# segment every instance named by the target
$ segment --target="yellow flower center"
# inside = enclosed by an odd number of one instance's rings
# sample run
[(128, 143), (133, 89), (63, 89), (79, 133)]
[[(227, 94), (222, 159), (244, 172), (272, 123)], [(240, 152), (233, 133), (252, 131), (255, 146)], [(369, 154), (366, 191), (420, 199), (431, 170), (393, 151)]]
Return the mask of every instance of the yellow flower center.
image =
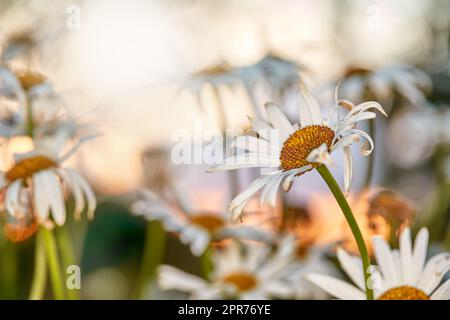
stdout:
[(28, 158), (17, 162), (10, 170), (6, 172), (5, 176), (7, 180), (11, 182), (20, 179), (26, 179), (30, 177), (35, 173), (39, 171), (58, 166), (56, 162), (44, 156), (33, 156), (35, 157)]
[(290, 135), (288, 139), (284, 143), (280, 155), (281, 169), (288, 170), (299, 168), (309, 164), (316, 168), (319, 164), (310, 162), (306, 160), (309, 154), (324, 143), (330, 148), (335, 134), (333, 130), (327, 126), (317, 125), (312, 125), (297, 130), (297, 131)]
[(209, 231), (209, 232), (213, 232), (223, 227), (226, 223), (223, 218), (217, 215), (205, 213), (206, 214), (201, 214), (195, 215), (190, 218), (191, 223)]
[(39, 85), (44, 83), (46, 79), (45, 78), (42, 74), (33, 72), (21, 72), (17, 74), (17, 77), (21, 84), (24, 90), (28, 90), (34, 86)]
[(409, 286), (402, 286), (400, 287), (392, 288), (381, 295), (378, 299), (381, 300), (429, 300), (429, 296), (422, 291), (416, 288)]
[(249, 273), (245, 272), (236, 272), (228, 275), (223, 278), (223, 282), (230, 284), (236, 287), (241, 292), (249, 290), (254, 288), (257, 284), (257, 280), (255, 276)]

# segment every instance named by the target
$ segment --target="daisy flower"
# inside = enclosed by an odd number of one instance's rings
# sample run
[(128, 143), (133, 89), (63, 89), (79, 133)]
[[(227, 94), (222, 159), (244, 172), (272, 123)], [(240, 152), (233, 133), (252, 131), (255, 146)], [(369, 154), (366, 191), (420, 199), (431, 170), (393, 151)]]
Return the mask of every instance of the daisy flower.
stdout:
[[(6, 68), (0, 68), (0, 97), (4, 99), (0, 112), (0, 136), (7, 138), (16, 136), (29, 134), (29, 126), (33, 126), (33, 137), (38, 138), (49, 135), (63, 127), (71, 127), (74, 121), (69, 117), (61, 97), (53, 91), (53, 87), (46, 77), (39, 73), (33, 72), (18, 72), (14, 73)], [(31, 111), (31, 117), (28, 116)]]
[(416, 106), (420, 107), (424, 105), (426, 101), (424, 94), (431, 90), (432, 83), (428, 75), (422, 71), (409, 65), (391, 65), (372, 70), (361, 68), (348, 68), (341, 83), (341, 92), (343, 96), (353, 101), (359, 102), (364, 101), (367, 96), (380, 101), (384, 101), (388, 106), (396, 95), (401, 97)]
[(242, 226), (230, 225), (228, 221), (228, 215), (224, 210), (223, 212), (199, 211), (194, 210), (188, 200), (177, 199), (182, 208), (178, 208), (163, 201), (156, 195), (150, 191), (147, 190), (143, 192), (143, 198), (135, 202), (132, 206), (132, 211), (138, 215), (140, 215), (151, 221), (156, 220), (161, 221), (164, 227), (168, 231), (178, 233), (182, 243), (189, 245), (192, 253), (196, 256), (202, 255), (206, 250), (211, 242), (229, 238), (245, 239), (268, 242), (272, 242), (272, 236), (262, 230), (249, 226)]
[(294, 297), (297, 299), (325, 299), (328, 295), (325, 291), (312, 284), (307, 280), (306, 276), (312, 272), (318, 272), (329, 275), (337, 275), (336, 269), (327, 259), (327, 255), (330, 251), (330, 246), (304, 245), (297, 243), (296, 248), (296, 258), (292, 264), (287, 268), (283, 278), (294, 285)]
[(225, 62), (220, 63), (212, 67), (204, 69), (194, 74), (185, 82), (184, 86), (192, 91), (196, 96), (200, 106), (203, 110), (202, 93), (205, 86), (209, 85), (217, 92), (223, 87), (233, 88), (236, 87), (242, 87), (245, 89), (254, 112), (259, 117), (264, 117), (264, 112), (259, 104), (255, 93), (258, 85), (263, 85), (265, 91), (269, 90), (273, 98), (281, 98), (291, 89), (296, 85), (299, 79), (298, 73), (301, 68), (292, 61), (286, 60), (274, 54), (269, 54), (256, 63), (234, 68)]
[(4, 200), (6, 210), (12, 217), (22, 218), (20, 213), (24, 212), (24, 205), (30, 205), (30, 211), (35, 217), (38, 223), (48, 226), (52, 224), (49, 219), (50, 215), (57, 225), (63, 225), (66, 219), (65, 196), (71, 191), (75, 202), (74, 214), (76, 219), (80, 219), (82, 211), (87, 207), (87, 217), (92, 219), (96, 205), (96, 198), (90, 186), (75, 170), (62, 167), (62, 163), (73, 154), (83, 141), (81, 141), (65, 153), (61, 154), (62, 144), (62, 137), (55, 137), (52, 139), (42, 140), (32, 151), (15, 155), (15, 163), (8, 171), (0, 173), (0, 190), (5, 193)]
[[(373, 242), (378, 267), (372, 267), (372, 285), (374, 290), (375, 298), (382, 300), (450, 300), (450, 279), (440, 285), (443, 278), (450, 269), (450, 253), (442, 253), (434, 256), (425, 263), (426, 259), (429, 234), (427, 228), (422, 228), (417, 235), (413, 248), (410, 229), (406, 228), (400, 236), (400, 250), (392, 250), (384, 239), (380, 237), (374, 237)], [(352, 257), (341, 248), (338, 252), (338, 259), (345, 272), (356, 285), (355, 286), (345, 281), (324, 275), (314, 274), (307, 275), (308, 279), (334, 296), (340, 299), (365, 299), (364, 291), (364, 281), (360, 258)]]
[[(327, 118), (322, 117), (320, 105), (314, 96), (312, 96), (304, 84), (300, 82), (299, 124), (291, 124), (277, 105), (273, 103), (266, 103), (267, 121), (257, 118), (251, 119), (253, 130), (257, 133), (257, 137), (251, 136), (245, 136), (237, 137), (233, 144), (236, 149), (244, 152), (226, 159), (224, 164), (211, 168), (211, 172), (253, 167), (258, 168), (264, 168), (264, 172), (244, 191), (234, 198), (229, 207), (233, 221), (241, 216), (243, 209), (251, 197), (261, 189), (260, 203), (268, 202), (274, 207), (278, 189), (281, 184), (286, 192), (295, 178), (323, 164), (327, 164), (331, 162), (330, 154), (342, 149), (345, 157), (344, 179), (345, 191), (349, 190), (352, 178), (353, 170), (352, 154), (350, 145), (362, 137), (366, 139), (367, 143), (361, 150), (362, 154), (366, 156), (370, 154), (374, 147), (371, 137), (365, 132), (356, 128), (358, 122), (376, 117), (375, 113), (368, 110), (375, 109), (386, 115), (382, 107), (377, 102), (366, 102), (355, 106), (347, 101), (337, 101), (337, 89), (335, 96), (336, 101), (331, 109)], [(343, 105), (350, 109), (346, 116), (341, 120), (337, 109), (339, 105)]]
[[(422, 164), (430, 159), (441, 146), (450, 145), (450, 112), (448, 106), (442, 106), (444, 107), (427, 108), (423, 110), (408, 111), (402, 112), (395, 116), (390, 123), (388, 130), (389, 139), (387, 141), (387, 146), (391, 160), (396, 166), (407, 169), (415, 167)], [(410, 137), (406, 132), (416, 132), (415, 137)]]
[(290, 298), (294, 293), (290, 283), (282, 279), (285, 270), (291, 263), (294, 257), (294, 242), (292, 238), (287, 238), (282, 241), (274, 252), (267, 246), (245, 245), (242, 251), (240, 246), (235, 242), (221, 251), (214, 252), (213, 257), (214, 270), (207, 280), (187, 273), (171, 266), (163, 265), (158, 269), (158, 281), (161, 288), (165, 290), (177, 290), (188, 293), (190, 299), (255, 299)]

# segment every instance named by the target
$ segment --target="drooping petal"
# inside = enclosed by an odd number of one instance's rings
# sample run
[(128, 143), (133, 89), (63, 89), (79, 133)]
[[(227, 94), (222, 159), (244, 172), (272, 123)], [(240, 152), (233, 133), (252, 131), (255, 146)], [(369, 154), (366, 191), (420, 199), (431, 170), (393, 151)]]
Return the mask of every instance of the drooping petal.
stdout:
[(346, 194), (348, 194), (349, 190), (350, 190), (353, 176), (353, 161), (351, 149), (349, 146), (345, 146), (344, 148), (343, 146), (344, 158), (344, 189)]

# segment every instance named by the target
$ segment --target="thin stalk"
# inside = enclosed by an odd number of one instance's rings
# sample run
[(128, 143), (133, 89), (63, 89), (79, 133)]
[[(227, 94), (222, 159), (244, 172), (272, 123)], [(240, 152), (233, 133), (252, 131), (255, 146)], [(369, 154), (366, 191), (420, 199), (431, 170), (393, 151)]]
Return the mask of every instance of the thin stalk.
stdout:
[(33, 112), (32, 108), (32, 104), (29, 98), (28, 99), (28, 94), (26, 94), (25, 103), (26, 103), (27, 117), (27, 127), (26, 125), (27, 130), (27, 134), (32, 138), (34, 134)]
[[(66, 225), (60, 227), (55, 230), (57, 243), (60, 251), (63, 264), (63, 270), (67, 271), (68, 267), (76, 264), (75, 256), (72, 244)], [(79, 299), (78, 289), (69, 289), (66, 285), (67, 289), (67, 296), (69, 300), (75, 300)]]
[(317, 167), (317, 170), (327, 184), (330, 190), (336, 199), (345, 217), (352, 232), (358, 247), (359, 252), (362, 260), (363, 268), (363, 272), (365, 280), (366, 296), (368, 300), (373, 300), (373, 293), (372, 289), (368, 285), (371, 275), (369, 270), (370, 264), (369, 254), (360, 229), (349, 205), (341, 189), (338, 184), (329, 170), (325, 165), (320, 165), (322, 166)]
[(29, 297), (30, 300), (41, 300), (44, 296), (47, 279), (47, 267), (45, 247), (43, 236), (41, 232), (38, 232), (36, 236), (35, 243), (34, 269), (32, 282)]
[(49, 230), (43, 227), (41, 227), (39, 231), (42, 235), (46, 252), (48, 263), (54, 298), (58, 300), (61, 300), (65, 298), (64, 289), (64, 285), (62, 279), (62, 272), (57, 250), (56, 242), (55, 237), (52, 230)]
[(6, 241), (3, 249), (2, 264), (2, 273), (3, 299), (14, 299), (18, 297), (16, 297), (17, 289), (17, 263), (18, 261), (16, 244)]
[(135, 290), (134, 297), (137, 299), (141, 298), (146, 284), (154, 278), (157, 267), (162, 261), (164, 256), (166, 241), (166, 233), (160, 221), (152, 221), (147, 224), (146, 236), (140, 272), (138, 278), (137, 285)]
[(206, 279), (208, 279), (212, 271), (213, 267), (212, 262), (211, 251), (211, 247), (208, 247), (205, 251), (201, 256), (200, 258), (201, 262), (201, 266), (203, 277)]

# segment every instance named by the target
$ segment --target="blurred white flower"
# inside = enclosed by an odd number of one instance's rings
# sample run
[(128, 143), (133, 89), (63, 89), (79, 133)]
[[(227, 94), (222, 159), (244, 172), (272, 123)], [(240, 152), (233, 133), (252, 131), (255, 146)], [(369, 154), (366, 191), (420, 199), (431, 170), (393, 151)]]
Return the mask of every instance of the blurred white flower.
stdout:
[(267, 92), (271, 92), (270, 96), (274, 99), (281, 99), (289, 90), (294, 88), (298, 82), (300, 67), (292, 61), (286, 60), (273, 54), (269, 54), (255, 63), (239, 67), (233, 67), (225, 62), (220, 63), (215, 66), (200, 71), (194, 74), (184, 81), (183, 87), (192, 91), (196, 96), (201, 108), (204, 109), (202, 99), (202, 91), (205, 86), (210, 86), (218, 91), (223, 87), (233, 88), (236, 87), (243, 87), (246, 91), (255, 115), (259, 117), (263, 117), (264, 113), (258, 101), (256, 93), (258, 87), (261, 86)]
[(397, 95), (403, 98), (407, 101), (418, 107), (426, 106), (426, 99), (423, 93), (430, 92), (432, 84), (431, 80), (426, 73), (412, 66), (406, 65), (391, 65), (372, 70), (357, 68), (349, 68), (341, 82), (341, 94), (344, 98), (358, 103), (368, 99), (373, 99), (382, 102), (388, 109), (392, 103), (394, 96)]
[(297, 244), (296, 253), (296, 258), (292, 264), (287, 268), (284, 277), (288, 282), (293, 284), (296, 299), (314, 299), (314, 300), (327, 298), (328, 294), (323, 290), (314, 285), (307, 280), (306, 276), (312, 272), (321, 272), (319, 273), (332, 276), (337, 275), (337, 270), (327, 259), (327, 254), (330, 250), (330, 246), (312, 246), (304, 247)]
[(242, 248), (235, 242), (221, 251), (215, 252), (213, 259), (214, 270), (208, 280), (192, 275), (173, 267), (164, 265), (159, 268), (158, 278), (161, 288), (167, 290), (178, 290), (188, 293), (191, 299), (259, 299), (282, 298), (291, 298), (294, 294), (292, 284), (283, 279), (286, 269), (292, 263), (295, 253), (295, 242), (293, 238), (284, 238), (275, 251), (267, 246), (246, 245)]
[[(15, 163), (9, 170), (0, 174), (0, 188), (5, 194), (4, 202), (6, 211), (11, 215), (19, 219), (25, 214), (30, 213), (34, 215), (38, 223), (51, 227), (49, 214), (57, 225), (63, 225), (66, 219), (65, 196), (68, 192), (72, 193), (75, 203), (74, 214), (76, 219), (80, 219), (82, 211), (87, 207), (87, 218), (93, 218), (96, 202), (95, 196), (89, 185), (75, 170), (61, 167), (62, 163), (76, 151), (83, 141), (79, 141), (74, 147), (62, 154), (61, 150), (65, 140), (61, 131), (57, 136), (43, 140), (30, 152), (15, 155)], [(25, 206), (30, 210), (24, 210)]]
[(273, 240), (270, 234), (258, 228), (244, 225), (230, 225), (228, 221), (229, 217), (225, 210), (221, 212), (201, 211), (194, 210), (188, 200), (184, 199), (179, 196), (177, 200), (179, 208), (164, 201), (151, 191), (146, 190), (142, 192), (143, 197), (132, 205), (132, 210), (135, 214), (143, 216), (149, 221), (156, 220), (161, 221), (164, 227), (168, 231), (178, 233), (182, 243), (189, 244), (192, 254), (199, 256), (204, 253), (212, 241), (216, 241), (231, 238), (261, 241), (271, 243)]
[[(382, 300), (450, 300), (450, 279), (440, 285), (442, 279), (450, 269), (450, 253), (443, 253), (435, 255), (425, 264), (427, 254), (428, 238), (428, 230), (424, 228), (420, 230), (416, 238), (413, 249), (411, 238), (411, 232), (407, 227), (400, 236), (400, 250), (390, 249), (386, 241), (380, 237), (374, 237), (373, 242), (378, 267), (372, 266), (371, 286), (374, 290), (375, 298)], [(339, 262), (346, 273), (356, 286), (339, 279), (314, 273), (307, 276), (308, 279), (332, 295), (340, 299), (366, 299), (364, 279), (360, 258), (352, 257), (341, 248), (338, 252)]]
[[(57, 130), (71, 130), (74, 134), (82, 126), (69, 116), (61, 97), (54, 91), (51, 83), (41, 74), (33, 72), (18, 72), (14, 73), (6, 68), (0, 67), (0, 98), (3, 98), (0, 110), (0, 137), (8, 138), (16, 136), (29, 134), (29, 127), (32, 126), (33, 130), (33, 138), (38, 139), (53, 135)], [(86, 131), (87, 127), (81, 130)], [(31, 117), (28, 116), (31, 111)]]
[[(335, 103), (326, 119), (322, 115), (320, 106), (315, 97), (311, 95), (305, 85), (301, 81), (300, 87), (299, 124), (292, 125), (277, 105), (273, 103), (265, 104), (268, 121), (259, 118), (251, 119), (253, 128), (259, 137), (249, 136), (237, 137), (233, 144), (236, 149), (248, 151), (226, 159), (224, 164), (211, 168), (212, 172), (252, 167), (265, 169), (264, 173), (250, 185), (247, 189), (234, 198), (229, 207), (232, 214), (232, 219), (235, 220), (241, 216), (243, 209), (253, 195), (261, 189), (260, 203), (268, 202), (273, 206), (275, 205), (277, 192), (281, 184), (286, 192), (290, 187), (294, 178), (323, 164), (327, 164), (331, 162), (330, 154), (340, 149), (344, 150), (345, 162), (345, 191), (349, 190), (353, 172), (353, 163), (350, 145), (362, 137), (368, 141), (361, 151), (363, 155), (368, 156), (374, 148), (372, 138), (365, 132), (355, 127), (359, 121), (375, 118), (377, 114), (368, 110), (375, 109), (386, 115), (382, 107), (377, 102), (366, 102), (356, 106), (347, 101), (343, 102), (337, 100), (337, 89), (335, 96)], [(337, 108), (340, 104), (344, 104), (350, 110), (342, 121), (340, 120)]]

